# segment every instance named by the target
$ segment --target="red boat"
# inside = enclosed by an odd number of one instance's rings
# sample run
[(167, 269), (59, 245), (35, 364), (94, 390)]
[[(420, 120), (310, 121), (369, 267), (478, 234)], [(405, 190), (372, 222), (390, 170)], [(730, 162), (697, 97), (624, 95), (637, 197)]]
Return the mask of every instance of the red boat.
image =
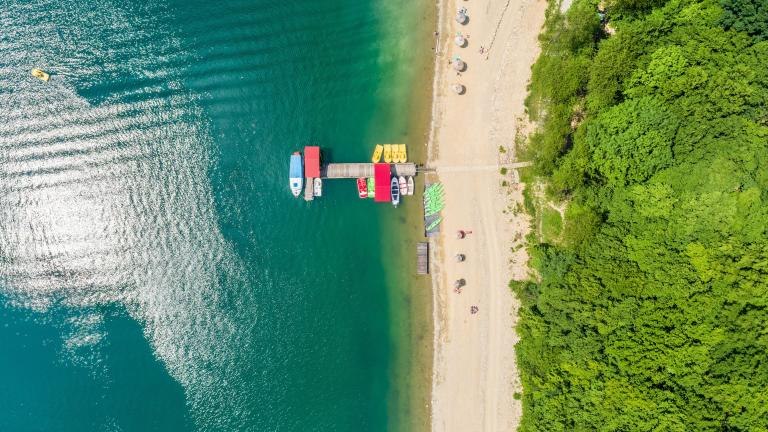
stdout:
[(357, 183), (358, 193), (360, 198), (367, 198), (368, 196), (367, 183), (367, 179), (363, 177), (364, 178), (359, 178), (357, 179)]

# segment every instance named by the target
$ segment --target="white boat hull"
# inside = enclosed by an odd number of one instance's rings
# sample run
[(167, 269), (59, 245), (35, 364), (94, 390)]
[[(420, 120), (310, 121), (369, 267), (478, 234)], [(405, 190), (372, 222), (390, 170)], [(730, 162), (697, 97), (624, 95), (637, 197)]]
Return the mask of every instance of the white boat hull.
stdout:
[(289, 179), (290, 183), (290, 187), (291, 191), (294, 196), (295, 197), (299, 197), (301, 193), (303, 184), (303, 179), (301, 178), (291, 178)]

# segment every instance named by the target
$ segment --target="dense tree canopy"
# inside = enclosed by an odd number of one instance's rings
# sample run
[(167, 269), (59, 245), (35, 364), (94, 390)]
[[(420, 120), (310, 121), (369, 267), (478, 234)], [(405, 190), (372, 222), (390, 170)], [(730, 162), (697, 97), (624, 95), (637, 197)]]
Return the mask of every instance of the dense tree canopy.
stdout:
[(514, 284), (522, 303), (518, 356), (524, 384), (524, 431), (768, 431), (768, 123), (768, 44), (753, 27), (728, 22), (727, 11), (733, 5), (752, 3), (758, 15), (765, 12), (763, 0), (674, 0), (647, 3), (650, 7), (614, 19), (607, 10), (617, 33), (610, 37), (594, 25), (596, 1), (576, 0), (565, 18), (552, 9), (542, 38), (543, 52), (535, 66), (528, 107), (541, 128), (529, 143), (537, 174), (548, 179), (550, 196), (569, 199), (562, 238), (555, 244), (537, 243), (531, 247), (532, 263), (538, 274), (534, 281)]
[(768, 3), (764, 0), (722, 0), (721, 3), (724, 10), (724, 14), (722, 22), (726, 28), (735, 30), (745, 32), (759, 40), (768, 40)]

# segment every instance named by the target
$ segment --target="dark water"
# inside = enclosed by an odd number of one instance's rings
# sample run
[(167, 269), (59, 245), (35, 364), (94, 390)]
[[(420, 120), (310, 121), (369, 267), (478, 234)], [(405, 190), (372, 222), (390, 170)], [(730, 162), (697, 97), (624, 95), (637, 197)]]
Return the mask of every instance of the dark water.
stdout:
[[(422, 7), (406, 1), (342, 0), (262, 1), (238, 2), (60, 1), (0, 1), (0, 399), (0, 431), (80, 431), (293, 430), (376, 431), (393, 427), (392, 394), (407, 398), (407, 389), (393, 388), (398, 371), (392, 361), (400, 344), (392, 326), (391, 266), (397, 261), (398, 235), (387, 222), (402, 210), (357, 199), (353, 181), (326, 182), (323, 199), (309, 204), (291, 197), (287, 181), (288, 154), (308, 144), (322, 145), (326, 157), (338, 161), (367, 161), (374, 143), (406, 141), (409, 131), (409, 97), (418, 69), (412, 44)], [(28, 76), (33, 66), (53, 73), (47, 85)]]

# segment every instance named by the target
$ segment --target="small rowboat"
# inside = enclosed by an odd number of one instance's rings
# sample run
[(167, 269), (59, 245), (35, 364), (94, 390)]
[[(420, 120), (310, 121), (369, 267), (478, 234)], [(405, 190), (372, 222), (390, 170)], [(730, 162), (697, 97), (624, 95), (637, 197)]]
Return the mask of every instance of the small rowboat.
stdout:
[(313, 190), (313, 195), (317, 197), (321, 197), (322, 195), (322, 181), (319, 177), (314, 179)]
[(392, 163), (393, 161), (393, 152), (392, 145), (388, 144), (384, 144), (383, 147), (384, 148), (383, 152), (384, 162), (387, 163)]
[(367, 178), (367, 182), (368, 198), (374, 198), (375, 196), (375, 182), (374, 178)]
[(400, 200), (400, 191), (398, 179), (397, 177), (392, 177), (391, 182), (391, 199), (392, 203), (395, 207), (399, 204)]
[(31, 75), (43, 81), (48, 82), (50, 77), (49, 74), (37, 68), (33, 68), (31, 71)]
[(381, 144), (376, 144), (374, 152), (372, 158), (372, 162), (375, 163), (379, 163), (381, 159), (384, 148)]
[(357, 185), (358, 193), (360, 198), (368, 198), (367, 179), (363, 177), (362, 177), (357, 179)]
[(403, 176), (399, 176), (398, 181), (399, 183), (400, 195), (403, 196), (407, 195), (407, 184), (406, 180)]
[(407, 179), (407, 195), (411, 196), (415, 193), (414, 192), (415, 187), (413, 177), (409, 176)]

